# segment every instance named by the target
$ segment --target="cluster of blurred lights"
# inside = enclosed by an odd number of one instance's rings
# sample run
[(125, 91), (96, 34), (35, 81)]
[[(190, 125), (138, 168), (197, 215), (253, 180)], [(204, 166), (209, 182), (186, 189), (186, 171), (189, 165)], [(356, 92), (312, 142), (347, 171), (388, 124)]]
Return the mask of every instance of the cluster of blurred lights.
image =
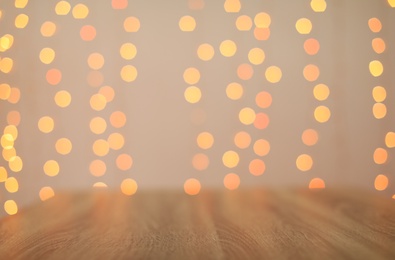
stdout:
[[(383, 103), (386, 99), (386, 95), (387, 95), (385, 87), (381, 86), (375, 86), (372, 91), (372, 95), (375, 102), (372, 109), (373, 115), (376, 119), (382, 119), (386, 117), (387, 113), (387, 109), (385, 104)], [(386, 163), (388, 159), (388, 154), (385, 148), (380, 147), (376, 148), (373, 154), (373, 160), (377, 165), (381, 165)], [(378, 78), (383, 74), (384, 68), (380, 60), (374, 60), (369, 63), (369, 70), (371, 74), (374, 78)], [(385, 41), (381, 37), (377, 37), (372, 40), (371, 45), (374, 52), (378, 55), (382, 54), (385, 51), (386, 47)], [(380, 174), (375, 177), (374, 186), (377, 190), (381, 191), (387, 189), (389, 180), (387, 176), (383, 174)], [(372, 33), (380, 33), (382, 28), (381, 21), (377, 18), (373, 17), (368, 20), (368, 26)], [(392, 132), (387, 132), (384, 142), (387, 147), (391, 148), (395, 146), (395, 134)], [(389, 4), (391, 4), (389, 0)]]
[[(318, 66), (314, 64), (307, 64), (303, 70), (303, 76), (307, 82), (315, 83), (319, 77), (320, 73), (320, 70)], [(300, 154), (296, 160), (296, 165), (299, 170), (303, 172), (311, 170), (314, 162), (312, 156), (308, 154)], [(313, 146), (319, 141), (319, 134), (315, 129), (309, 128), (303, 131), (301, 138), (303, 143), (307, 146)], [(324, 123), (330, 119), (331, 113), (329, 107), (322, 105), (318, 105), (314, 111), (314, 117), (317, 122)], [(296, 21), (295, 27), (298, 33), (302, 35), (308, 35), (312, 32), (313, 25), (308, 18), (301, 18)], [(314, 56), (320, 51), (320, 44), (318, 40), (314, 38), (307, 38), (304, 43), (303, 48), (307, 55)], [(328, 86), (322, 83), (314, 85), (313, 94), (316, 100), (321, 101), (325, 101), (328, 97), (330, 93)], [(327, 5), (325, 0), (311, 0), (310, 5), (314, 12), (325, 12)], [(310, 189), (319, 188), (325, 188), (325, 182), (320, 178), (314, 178), (310, 180), (309, 187)]]

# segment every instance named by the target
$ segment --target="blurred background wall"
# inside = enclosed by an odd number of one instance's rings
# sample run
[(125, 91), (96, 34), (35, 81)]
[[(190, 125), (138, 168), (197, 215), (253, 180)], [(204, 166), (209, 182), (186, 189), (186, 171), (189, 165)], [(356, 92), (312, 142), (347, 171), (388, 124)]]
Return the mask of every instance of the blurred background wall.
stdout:
[(95, 1), (91, 0), (49, 1), (6, 0), (0, 2), (0, 103), (2, 155), (0, 159), (0, 188), (1, 214), (13, 214), (21, 207), (39, 199), (44, 200), (59, 192), (72, 189), (89, 189), (93, 186), (107, 186), (130, 195), (141, 190), (153, 188), (175, 188), (193, 194), (210, 187), (235, 188), (254, 186), (300, 186), (313, 188), (355, 186), (383, 191), (388, 196), (394, 196), (395, 146), (395, 1), (321, 0), (304, 1), (240, 0), (213, 1), (203, 0), (117, 0)]

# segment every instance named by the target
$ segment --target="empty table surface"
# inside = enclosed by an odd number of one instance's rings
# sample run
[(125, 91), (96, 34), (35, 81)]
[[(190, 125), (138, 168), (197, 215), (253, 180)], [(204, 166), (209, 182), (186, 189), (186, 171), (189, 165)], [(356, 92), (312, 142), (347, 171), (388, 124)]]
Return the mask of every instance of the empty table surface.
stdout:
[(119, 193), (107, 191), (99, 191), (91, 193), (61, 194), (0, 220), (0, 259), (395, 259), (395, 200), (383, 197), (376, 194), (353, 190), (284, 190), (250, 189), (234, 191), (205, 191), (196, 196), (190, 196), (174, 191), (163, 191), (141, 192), (129, 197)]

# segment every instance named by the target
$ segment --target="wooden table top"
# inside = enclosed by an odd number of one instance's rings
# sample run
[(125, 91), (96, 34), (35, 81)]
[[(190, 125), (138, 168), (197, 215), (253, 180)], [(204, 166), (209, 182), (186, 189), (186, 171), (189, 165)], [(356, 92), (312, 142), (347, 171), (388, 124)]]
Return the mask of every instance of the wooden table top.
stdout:
[(131, 197), (116, 193), (101, 191), (92, 193), (68, 194), (58, 195), (53, 198), (0, 220), (0, 259), (395, 259), (395, 200), (382, 197), (376, 194), (357, 191), (323, 190), (278, 190), (253, 189), (234, 191), (208, 191), (195, 196), (189, 196), (182, 193), (166, 191), (160, 192), (140, 192)]

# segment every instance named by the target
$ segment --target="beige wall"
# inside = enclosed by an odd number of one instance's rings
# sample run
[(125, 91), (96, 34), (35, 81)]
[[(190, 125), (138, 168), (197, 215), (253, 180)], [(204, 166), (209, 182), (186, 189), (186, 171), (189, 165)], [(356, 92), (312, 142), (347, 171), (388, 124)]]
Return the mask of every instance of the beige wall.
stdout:
[[(181, 189), (188, 178), (197, 178), (203, 187), (223, 187), (223, 177), (232, 171), (240, 176), (241, 188), (253, 185), (278, 186), (299, 185), (307, 187), (311, 179), (318, 177), (324, 180), (327, 188), (345, 185), (359, 186), (373, 189), (376, 176), (382, 173), (389, 178), (388, 197), (394, 194), (393, 177), (395, 167), (394, 150), (385, 146), (384, 137), (390, 131), (395, 131), (395, 79), (392, 73), (395, 69), (395, 10), (385, 1), (329, 0), (325, 12), (317, 13), (310, 8), (310, 1), (241, 1), (240, 13), (225, 13), (222, 1), (206, 1), (203, 10), (189, 10), (188, 0), (168, 1), (131, 1), (125, 10), (113, 10), (110, 1), (69, 1), (72, 7), (81, 2), (89, 8), (89, 15), (84, 19), (74, 19), (71, 11), (65, 16), (55, 15), (56, 1), (30, 1), (24, 9), (14, 8), (14, 1), (1, 1), (0, 37), (7, 33), (14, 36), (14, 44), (10, 49), (0, 54), (0, 58), (9, 57), (15, 62), (10, 73), (0, 73), (0, 82), (19, 88), (21, 95), (16, 105), (0, 99), (1, 123), (2, 130), (7, 124), (7, 113), (12, 110), (20, 111), (19, 135), (14, 145), (24, 164), (22, 171), (14, 174), (8, 167), (8, 162), (1, 158), (0, 162), (19, 183), (19, 192), (9, 193), (0, 182), (0, 202), (12, 199), (20, 205), (39, 199), (39, 190), (46, 185), (52, 187), (55, 193), (68, 189), (90, 188), (95, 182), (103, 182), (112, 188), (118, 189), (123, 179), (132, 178), (138, 183), (139, 189), (172, 187)], [(109, 85), (115, 90), (115, 98), (101, 111), (94, 111), (89, 104), (90, 97), (99, 91), (100, 87), (90, 87), (86, 79), (91, 70), (86, 62), (92, 52), (101, 53), (106, 61), (100, 71), (104, 78), (102, 86)], [(257, 41), (253, 34), (254, 24), (250, 31), (238, 31), (234, 23), (239, 15), (248, 15), (253, 19), (258, 12), (266, 12), (271, 16), (270, 37), (267, 41)], [(261, 138), (268, 140), (271, 146), (270, 153), (263, 157), (256, 156), (251, 146), (246, 149), (238, 149), (232, 140), (238, 131), (247, 131), (254, 141)], [(183, 79), (184, 69), (195, 66), (201, 73), (201, 80), (196, 84), (202, 91), (202, 98), (197, 104), (189, 104), (184, 98), (184, 90), (189, 86)], [(120, 132), (125, 138), (125, 145), (119, 150), (111, 150), (105, 157), (97, 157), (92, 150), (93, 141), (106, 138), (113, 132)], [(239, 80), (236, 71), (240, 63), (249, 63), (248, 52), (253, 47), (262, 48), (267, 56), (261, 65), (252, 65), (255, 75), (249, 80)], [(269, 115), (270, 123), (264, 131), (239, 122), (238, 113), (244, 106)], [(385, 86), (387, 114), (383, 119), (376, 119), (371, 112), (373, 107), (372, 88), (377, 85)], [(211, 61), (201, 61), (195, 53), (200, 43), (209, 43), (215, 48), (215, 55)], [(226, 86), (231, 82), (238, 82), (244, 86), (244, 96), (238, 100), (230, 100), (226, 95)], [(209, 131), (214, 137), (214, 146), (207, 150), (201, 150), (196, 143), (196, 136), (203, 131)], [(221, 157), (228, 150), (234, 150), (240, 155), (240, 164), (231, 170), (224, 166)], [(137, 56), (128, 62), (119, 55), (119, 47), (126, 42), (132, 42), (137, 48)], [(89, 122), (95, 116), (103, 117), (108, 125), (105, 133), (98, 135), (91, 133)], [(269, 108), (261, 109), (254, 103), (255, 95), (262, 90), (269, 92), (274, 100)], [(310, 147), (302, 143), (301, 136), (306, 128), (314, 128), (319, 134), (319, 143)], [(72, 103), (66, 108), (57, 107), (53, 99), (58, 90), (67, 90), (72, 96)], [(120, 76), (120, 71), (127, 63), (137, 67), (138, 75), (135, 81), (127, 84)], [(74, 147), (69, 155), (59, 155), (55, 149), (55, 141), (63, 137), (69, 138)], [(90, 161), (102, 159), (107, 165), (106, 175), (99, 177), (92, 176), (89, 171)], [(210, 161), (208, 168), (202, 172), (193, 168), (191, 161), (196, 153), (205, 153)], [(228, 39), (233, 40), (238, 48), (234, 57), (224, 57), (219, 50), (220, 42)], [(134, 163), (129, 171), (120, 171), (114, 162), (121, 153), (131, 154)], [(298, 170), (295, 163), (297, 157), (304, 153), (309, 154), (314, 162), (312, 169), (306, 172)], [(283, 75), (280, 82), (274, 84), (265, 80), (265, 70), (272, 65), (279, 66)], [(182, 32), (177, 24), (183, 15), (194, 16), (197, 26), (193, 32)], [(109, 117), (116, 110), (123, 111), (128, 119), (126, 125), (118, 130), (110, 124)], [(55, 124), (54, 130), (47, 134), (40, 132), (36, 124), (43, 115), (53, 117)], [(303, 44), (308, 37), (318, 39), (321, 47), (317, 55), (311, 56), (304, 53)], [(255, 158), (263, 159), (267, 170), (259, 177), (249, 173), (248, 164)], [(314, 98), (313, 89), (317, 83), (326, 83), (331, 92), (327, 100), (319, 101)], [(320, 70), (320, 77), (311, 83), (303, 77), (303, 68), (308, 64), (316, 64)], [(299, 34), (295, 28), (296, 21), (303, 17), (310, 19), (314, 27), (309, 35)], [(316, 122), (313, 110), (320, 105), (328, 106), (332, 117), (325, 123)], [(142, 26), (136, 33), (124, 32), (123, 23), (128, 16), (138, 17)], [(93, 41), (86, 42), (81, 39), (79, 33), (81, 27), (88, 24), (96, 27), (97, 35)], [(56, 87), (47, 83), (45, 76), (51, 67), (62, 71), (62, 80)], [(60, 172), (56, 177), (48, 177), (43, 170), (44, 163), (51, 159), (59, 162)], [(57, 53), (54, 61), (47, 65), (40, 62), (39, 53), (45, 47), (51, 47)], [(380, 165), (373, 163), (373, 153), (377, 147), (384, 147), (388, 153), (387, 163)], [(42, 37), (40, 27), (46, 21), (52, 21), (58, 27), (53, 37)], [(369, 71), (369, 63), (372, 59), (381, 61), (385, 72), (379, 77), (373, 77)], [(371, 40), (380, 36), (387, 45), (383, 55), (372, 51)], [(28, 14), (30, 20), (24, 29), (15, 28), (14, 19), (20, 13)], [(368, 19), (376, 17), (382, 22), (382, 31), (374, 33), (368, 28)], [(199, 123), (190, 119), (197, 110), (206, 115)]]

